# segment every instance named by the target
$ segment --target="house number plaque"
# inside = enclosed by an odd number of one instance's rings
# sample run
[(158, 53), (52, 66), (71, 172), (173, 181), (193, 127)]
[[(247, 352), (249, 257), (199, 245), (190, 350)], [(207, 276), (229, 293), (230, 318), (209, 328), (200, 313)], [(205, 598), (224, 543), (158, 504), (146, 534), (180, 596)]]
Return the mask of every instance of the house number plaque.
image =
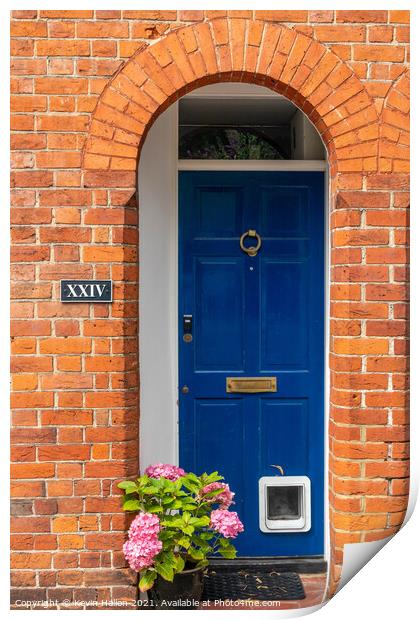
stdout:
[(61, 280), (61, 286), (60, 290), (61, 296), (61, 302), (78, 302), (91, 303), (93, 302), (112, 303), (112, 280)]

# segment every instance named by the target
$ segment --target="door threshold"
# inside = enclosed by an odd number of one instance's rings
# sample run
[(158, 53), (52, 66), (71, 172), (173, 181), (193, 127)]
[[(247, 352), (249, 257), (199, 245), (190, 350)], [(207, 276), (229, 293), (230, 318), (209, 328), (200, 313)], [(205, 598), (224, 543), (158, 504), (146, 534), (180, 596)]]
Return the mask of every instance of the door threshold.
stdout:
[(283, 572), (293, 572), (305, 574), (318, 574), (327, 572), (327, 563), (323, 556), (314, 556), (310, 557), (242, 557), (231, 559), (209, 558), (209, 567), (217, 569), (219, 571), (243, 570), (258, 567), (260, 571), (271, 570), (279, 570)]

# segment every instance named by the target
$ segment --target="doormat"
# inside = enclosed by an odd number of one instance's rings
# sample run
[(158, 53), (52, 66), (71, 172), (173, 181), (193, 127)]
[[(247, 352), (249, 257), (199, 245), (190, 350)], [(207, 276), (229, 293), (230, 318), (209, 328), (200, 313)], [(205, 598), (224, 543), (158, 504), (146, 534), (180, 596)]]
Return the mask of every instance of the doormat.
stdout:
[(298, 574), (291, 572), (280, 572), (275, 570), (267, 571), (254, 570), (250, 568), (245, 570), (217, 571), (210, 567), (204, 578), (204, 588), (202, 600), (214, 601), (221, 600), (301, 600), (306, 597), (302, 582)]

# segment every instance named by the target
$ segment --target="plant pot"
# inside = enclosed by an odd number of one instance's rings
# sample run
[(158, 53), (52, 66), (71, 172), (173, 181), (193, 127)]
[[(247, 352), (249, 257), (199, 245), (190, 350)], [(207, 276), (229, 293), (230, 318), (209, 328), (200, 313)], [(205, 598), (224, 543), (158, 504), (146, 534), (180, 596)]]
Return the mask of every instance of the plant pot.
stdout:
[(197, 609), (203, 592), (205, 567), (193, 567), (176, 574), (172, 582), (167, 581), (158, 576), (152, 589), (149, 590), (154, 608), (165, 609)]

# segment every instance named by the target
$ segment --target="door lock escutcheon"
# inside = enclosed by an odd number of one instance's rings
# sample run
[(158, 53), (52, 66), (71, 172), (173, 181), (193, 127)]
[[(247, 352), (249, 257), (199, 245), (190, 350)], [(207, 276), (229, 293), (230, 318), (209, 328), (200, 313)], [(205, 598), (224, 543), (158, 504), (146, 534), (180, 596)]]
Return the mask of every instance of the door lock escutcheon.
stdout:
[(184, 314), (183, 317), (182, 327), (183, 329), (183, 338), (184, 342), (189, 343), (193, 340), (192, 331), (193, 326), (192, 315), (190, 314)]

